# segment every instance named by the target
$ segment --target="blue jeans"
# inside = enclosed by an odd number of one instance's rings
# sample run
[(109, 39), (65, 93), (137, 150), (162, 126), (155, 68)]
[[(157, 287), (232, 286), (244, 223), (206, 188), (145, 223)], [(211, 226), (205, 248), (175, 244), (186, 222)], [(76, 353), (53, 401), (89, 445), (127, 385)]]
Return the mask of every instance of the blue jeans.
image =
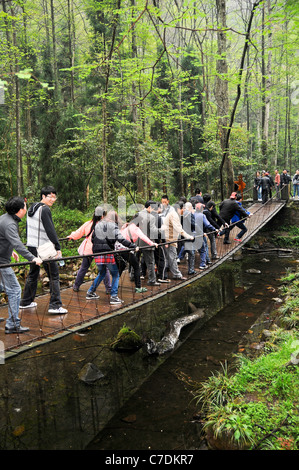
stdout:
[(294, 184), (293, 187), (293, 196), (295, 199), (296, 193), (297, 191), (297, 195), (299, 198), (299, 184)]
[(236, 237), (236, 238), (241, 239), (243, 236), (247, 231), (247, 229), (244, 223), (242, 222), (238, 222), (237, 224), (236, 222), (236, 226), (240, 229), (240, 231)]
[[(74, 287), (79, 288), (83, 282), (84, 280), (85, 275), (89, 268), (94, 258), (90, 257), (85, 257), (82, 259), (82, 263), (77, 275), (76, 279), (74, 283)], [(109, 270), (106, 270), (106, 275), (104, 279), (104, 283), (106, 288), (106, 292), (110, 292), (111, 286)]]
[(208, 244), (207, 237), (203, 237), (203, 244), (205, 245), (206, 255), (206, 262), (210, 262), (209, 248)]
[(180, 250), (178, 256), (179, 260), (182, 260), (184, 258), (185, 254), (185, 249), (184, 245), (183, 245)]
[(193, 273), (195, 268), (195, 250), (186, 250), (186, 253), (188, 253), (188, 274)]
[(19, 317), (19, 308), (21, 296), (21, 287), (12, 268), (8, 267), (9, 268), (0, 268), (0, 291), (5, 291), (7, 295), (8, 299), (8, 318), (6, 322), (6, 328), (19, 328), (21, 320)]
[(118, 268), (116, 264), (108, 263), (106, 264), (97, 264), (98, 269), (99, 273), (95, 280), (93, 282), (92, 286), (88, 289), (88, 293), (94, 293), (97, 288), (106, 275), (106, 267), (109, 270), (112, 277), (111, 288), (111, 296), (117, 296), (118, 292), (119, 278), (119, 273)]
[(202, 267), (206, 266), (207, 248), (207, 246), (204, 240), (205, 240), (205, 237), (203, 237), (203, 242), (201, 247), (198, 251), (200, 255), (200, 267)]

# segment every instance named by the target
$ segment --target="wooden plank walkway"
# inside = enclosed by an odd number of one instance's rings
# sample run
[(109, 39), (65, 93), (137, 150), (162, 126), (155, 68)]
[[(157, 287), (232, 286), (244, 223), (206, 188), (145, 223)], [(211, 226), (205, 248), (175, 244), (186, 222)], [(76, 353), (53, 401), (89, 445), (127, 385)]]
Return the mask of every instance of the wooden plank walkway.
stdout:
[[(31, 328), (27, 333), (19, 334), (5, 334), (5, 322), (0, 322), (0, 350), (5, 350), (5, 356), (9, 357), (37, 346), (47, 341), (52, 341), (71, 333), (85, 328), (93, 324), (110, 318), (115, 315), (119, 315), (146, 302), (150, 301), (197, 280), (217, 267), (238, 250), (266, 224), (285, 205), (285, 201), (272, 201), (264, 205), (255, 202), (248, 210), (254, 215), (245, 222), (248, 230), (241, 243), (233, 240), (239, 229), (235, 227), (230, 233), (231, 244), (223, 245), (223, 237), (217, 237), (217, 248), (219, 259), (215, 260), (207, 269), (191, 276), (187, 276), (187, 261), (182, 262), (179, 267), (183, 275), (187, 277), (188, 281), (178, 281), (170, 278), (170, 284), (161, 284), (157, 287), (148, 287), (146, 280), (142, 281), (144, 286), (148, 288), (147, 292), (140, 294), (135, 294), (135, 284), (131, 282), (127, 270), (122, 274), (119, 286), (119, 297), (125, 302), (121, 305), (113, 306), (109, 305), (109, 296), (106, 292), (102, 282), (96, 291), (101, 297), (96, 300), (86, 300), (86, 294), (91, 282), (84, 283), (79, 292), (75, 292), (70, 288), (62, 289), (61, 294), (63, 305), (68, 309), (68, 313), (64, 315), (54, 315), (48, 314), (49, 295), (47, 294), (36, 297), (37, 307), (30, 309), (21, 310), (22, 325)], [(0, 311), (0, 317), (7, 318), (7, 306), (1, 306)], [(199, 256), (197, 252), (195, 267), (199, 267)]]

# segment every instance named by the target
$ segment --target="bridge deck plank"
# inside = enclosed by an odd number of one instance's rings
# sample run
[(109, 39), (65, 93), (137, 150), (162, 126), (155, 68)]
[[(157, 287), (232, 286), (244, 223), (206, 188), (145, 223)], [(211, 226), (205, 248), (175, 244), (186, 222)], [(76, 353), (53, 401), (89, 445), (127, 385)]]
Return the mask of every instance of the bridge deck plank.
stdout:
[[(49, 295), (45, 294), (36, 297), (37, 307), (32, 309), (25, 309), (21, 311), (22, 325), (30, 328), (29, 332), (21, 334), (5, 334), (5, 322), (0, 322), (0, 345), (4, 345), (5, 351), (17, 352), (22, 346), (22, 350), (35, 346), (45, 338), (49, 339), (54, 338), (57, 334), (80, 327), (84, 328), (91, 321), (103, 318), (108, 318), (116, 312), (128, 307), (155, 297), (159, 294), (172, 288), (177, 288), (203, 276), (215, 268), (236, 251), (247, 241), (285, 205), (285, 201), (272, 202), (263, 206), (259, 203), (254, 204), (248, 209), (254, 215), (246, 221), (247, 232), (242, 243), (234, 241), (238, 228), (234, 228), (230, 234), (231, 245), (223, 245), (223, 238), (217, 238), (217, 250), (220, 258), (206, 269), (193, 276), (187, 276), (187, 262), (183, 261), (180, 265), (180, 269), (183, 275), (188, 277), (188, 281), (177, 281), (170, 278), (171, 282), (167, 284), (162, 284), (158, 287), (150, 287), (146, 285), (146, 280), (142, 281), (144, 286), (148, 288), (147, 292), (140, 294), (135, 293), (134, 284), (130, 281), (128, 272), (124, 272), (121, 277), (119, 289), (119, 296), (125, 302), (120, 306), (110, 306), (109, 299), (102, 282), (97, 291), (101, 298), (95, 300), (86, 300), (86, 292), (91, 282), (84, 283), (79, 292), (75, 292), (70, 288), (62, 289), (61, 294), (63, 305), (68, 309), (68, 313), (64, 315), (54, 315), (48, 314)], [(7, 318), (7, 306), (1, 306), (0, 311), (0, 317)], [(199, 266), (199, 254), (196, 254), (196, 266)]]

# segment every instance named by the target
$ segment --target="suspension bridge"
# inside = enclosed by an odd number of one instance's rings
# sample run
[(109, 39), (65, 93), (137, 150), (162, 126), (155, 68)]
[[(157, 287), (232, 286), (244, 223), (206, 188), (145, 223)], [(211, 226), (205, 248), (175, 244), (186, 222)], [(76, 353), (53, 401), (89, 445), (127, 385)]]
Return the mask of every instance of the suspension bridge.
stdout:
[[(73, 333), (79, 332), (100, 322), (105, 321), (116, 315), (120, 315), (168, 293), (181, 288), (191, 283), (195, 282), (215, 269), (235, 253), (246, 243), (284, 207), (288, 200), (276, 200), (272, 198), (265, 205), (255, 201), (247, 210), (253, 215), (246, 220), (247, 233), (241, 241), (234, 240), (239, 229), (235, 226), (230, 233), (231, 244), (223, 244), (223, 237), (216, 237), (217, 254), (219, 258), (214, 260), (207, 268), (192, 275), (187, 275), (187, 262), (183, 261), (179, 266), (181, 273), (188, 280), (175, 280), (170, 278), (170, 283), (162, 283), (158, 286), (148, 286), (146, 280), (142, 281), (148, 290), (143, 293), (135, 293), (135, 284), (131, 282), (129, 272), (125, 270), (120, 278), (118, 295), (124, 302), (119, 305), (111, 305), (102, 282), (97, 290), (100, 299), (86, 300), (86, 293), (92, 281), (88, 281), (82, 284), (78, 292), (74, 292), (71, 287), (61, 289), (61, 297), (63, 305), (69, 312), (63, 315), (48, 314), (49, 298), (50, 294), (42, 294), (34, 298), (38, 306), (28, 309), (20, 310), (21, 324), (29, 328), (28, 332), (20, 334), (5, 334), (5, 321), (0, 322), (0, 344), (6, 357), (8, 358), (37, 346), (53, 341)], [(8, 304), (0, 306), (0, 317), (6, 319), (8, 315)], [(197, 252), (195, 266), (199, 267), (199, 256)]]

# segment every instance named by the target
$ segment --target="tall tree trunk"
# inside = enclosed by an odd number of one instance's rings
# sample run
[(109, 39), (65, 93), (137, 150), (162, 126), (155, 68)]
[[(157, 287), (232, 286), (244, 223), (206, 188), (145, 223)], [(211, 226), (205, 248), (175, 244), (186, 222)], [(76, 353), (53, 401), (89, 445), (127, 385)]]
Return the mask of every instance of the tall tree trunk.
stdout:
[(75, 99), (74, 86), (74, 77), (75, 55), (75, 27), (74, 22), (73, 1), (71, 0), (67, 0), (68, 16), (68, 37), (69, 55), (70, 69), (71, 67), (70, 74), (70, 98), (72, 103), (74, 103)]
[[(137, 193), (140, 195), (144, 195), (144, 191), (142, 174), (141, 167), (139, 146), (138, 127), (137, 101), (137, 89), (135, 81), (133, 79), (132, 84), (132, 115), (134, 139), (134, 152), (136, 171)], [(134, 27), (134, 23), (132, 20), (132, 42), (131, 46), (132, 50), (131, 53), (132, 59), (136, 59), (137, 57), (136, 35)], [(132, 17), (134, 17), (136, 4), (136, 0), (131, 0), (132, 12)]]
[(57, 60), (56, 43), (56, 39), (55, 22), (54, 5), (54, 1), (50, 0), (51, 19), (52, 35), (52, 43), (53, 57), (53, 61), (52, 65), (54, 78), (55, 86), (55, 95), (56, 101), (58, 98), (59, 83), (58, 74)]
[(184, 168), (184, 133), (183, 122), (181, 116), (182, 111), (181, 108), (181, 103), (182, 99), (181, 94), (181, 83), (179, 86), (179, 109), (180, 115), (178, 136), (179, 158), (180, 165), (179, 170), (180, 190), (180, 194), (183, 195), (185, 194), (184, 187), (183, 166)]
[(232, 163), (229, 155), (229, 151), (227, 145), (227, 140), (229, 107), (228, 88), (228, 82), (227, 78), (228, 70), (226, 54), (227, 52), (227, 43), (226, 32), (223, 30), (227, 27), (226, 22), (226, 0), (216, 0), (218, 29), (217, 31), (218, 57), (216, 66), (217, 74), (216, 81), (215, 96), (218, 108), (218, 116), (219, 136), (222, 153), (226, 155), (223, 165), (221, 191), (222, 196), (227, 195), (232, 191), (234, 182), (233, 169)]
[(12, 18), (12, 36), (13, 58), (14, 88), (15, 86), (15, 122), (16, 144), (17, 182), (17, 194), (21, 196), (24, 190), (23, 173), (22, 152), (21, 145), (21, 135), (20, 112), (21, 114), (20, 105), (20, 88), (19, 79), (17, 75), (19, 71), (19, 64), (17, 55), (18, 53), (16, 26), (14, 18), (15, 18), (15, 11), (11, 5), (10, 10)]
[[(238, 75), (237, 95), (231, 112), (230, 119), (226, 134), (226, 138), (223, 152), (221, 165), (220, 170), (221, 192), (222, 198), (224, 197), (224, 193), (225, 185), (223, 179), (223, 168), (225, 171), (225, 164), (227, 167), (226, 171), (227, 179), (226, 177), (227, 185), (226, 190), (228, 190), (226, 194), (233, 189), (233, 174), (231, 162), (227, 162), (229, 154), (229, 141), (232, 128), (238, 103), (241, 95), (241, 82), (245, 60), (249, 44), (250, 38), (250, 34), (253, 18), (256, 10), (258, 6), (262, 0), (258, 0), (260, 1), (255, 2), (252, 8), (250, 16), (248, 23), (243, 51)], [(223, 16), (225, 12), (225, 9), (222, 4), (222, 8), (221, 10)], [(217, 4), (220, 3), (226, 3), (219, 0), (217, 0)]]
[(103, 189), (102, 187), (103, 195), (103, 202), (106, 203), (108, 202), (108, 181), (107, 174), (108, 176), (107, 169), (107, 115), (107, 106), (106, 99), (105, 97), (102, 101), (102, 115), (103, 127), (102, 140), (103, 138), (102, 145), (102, 158), (103, 164), (102, 175), (102, 179)]
[(267, 5), (267, 13), (269, 18), (271, 14), (271, 8), (269, 0), (268, 0), (266, 6), (264, 3), (262, 13), (263, 13), (262, 32), (262, 130), (263, 134), (262, 139), (262, 144), (261, 148), (263, 157), (263, 163), (267, 168), (268, 160), (269, 132), (270, 106), (271, 73), (272, 53), (272, 39), (271, 24), (267, 26), (268, 30), (267, 58), (266, 55), (266, 47), (265, 41), (266, 37), (265, 32), (265, 9)]
[[(103, 187), (103, 199), (104, 203), (108, 203), (108, 163), (107, 158), (108, 136), (108, 116), (106, 95), (108, 92), (110, 78), (111, 66), (111, 62), (114, 49), (114, 45), (116, 36), (116, 31), (118, 23), (119, 14), (115, 12), (112, 23), (113, 25), (112, 36), (110, 48), (106, 59), (105, 68), (105, 80), (104, 97), (102, 100), (102, 118), (103, 122), (102, 141), (102, 148), (103, 170), (103, 179), (102, 183)], [(106, 38), (104, 32), (103, 37), (104, 43), (103, 50), (103, 54), (106, 58)], [(119, 11), (121, 3), (121, 0), (116, 0), (115, 8)]]
[[(30, 91), (30, 83), (27, 83), (26, 87), (25, 104), (24, 106), (25, 110), (25, 133), (26, 139), (28, 143), (27, 149), (25, 153), (26, 158), (27, 178), (27, 185), (29, 189), (28, 196), (31, 197), (32, 195), (33, 179), (32, 166), (31, 151), (32, 137), (31, 114)], [(27, 18), (24, 4), (22, 6), (23, 16), (24, 36), (25, 52), (27, 55), (28, 47), (27, 21)], [(28, 57), (28, 64), (30, 60)]]

